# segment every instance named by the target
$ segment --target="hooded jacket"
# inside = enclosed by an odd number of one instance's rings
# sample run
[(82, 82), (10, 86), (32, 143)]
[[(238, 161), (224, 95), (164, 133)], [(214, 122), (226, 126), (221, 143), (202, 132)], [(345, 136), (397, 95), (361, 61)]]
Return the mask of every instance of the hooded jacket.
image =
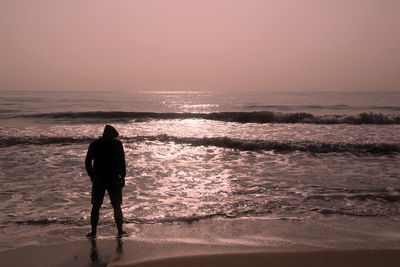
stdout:
[(106, 124), (103, 134), (103, 136), (91, 143), (88, 150), (85, 161), (85, 166), (88, 174), (92, 179), (92, 181), (112, 181), (120, 178), (124, 179), (126, 174), (125, 156), (122, 142), (116, 138), (119, 134), (114, 127)]

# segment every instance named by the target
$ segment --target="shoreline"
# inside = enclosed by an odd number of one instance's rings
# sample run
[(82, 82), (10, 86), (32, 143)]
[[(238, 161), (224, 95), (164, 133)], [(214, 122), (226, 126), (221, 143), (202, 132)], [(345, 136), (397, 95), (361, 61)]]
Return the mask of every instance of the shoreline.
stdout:
[(99, 239), (74, 241), (53, 245), (36, 245), (0, 252), (0, 262), (6, 266), (119, 266), (166, 266), (246, 266), (285, 266), (357, 266), (398, 266), (398, 260), (400, 256), (400, 249), (331, 249), (299, 245), (274, 247), (262, 246), (227, 245), (212, 245), (181, 242), (166, 242), (162, 241), (154, 242), (115, 238), (113, 239)]
[[(330, 216), (317, 219), (297, 220), (278, 220), (269, 218), (251, 218), (223, 219), (217, 218), (189, 223), (141, 224), (125, 224), (124, 230), (129, 233), (121, 239), (124, 246), (131, 247), (130, 243), (155, 244), (160, 248), (164, 244), (187, 244), (186, 247), (199, 247), (261, 248), (269, 251), (277, 248), (286, 250), (291, 248), (332, 250), (383, 250), (400, 249), (400, 234), (398, 230), (399, 222), (385, 218), (368, 218), (334, 217)], [(89, 225), (68, 226), (56, 224), (48, 225), (16, 225), (8, 228), (8, 235), (2, 236), (0, 253), (29, 247), (57, 246), (57, 244), (81, 244), (86, 251), (90, 245), (85, 237), (86, 233), (90, 231)], [(109, 243), (108, 250), (114, 250), (117, 246), (115, 225), (104, 223), (98, 226), (99, 235), (96, 240), (100, 248)]]

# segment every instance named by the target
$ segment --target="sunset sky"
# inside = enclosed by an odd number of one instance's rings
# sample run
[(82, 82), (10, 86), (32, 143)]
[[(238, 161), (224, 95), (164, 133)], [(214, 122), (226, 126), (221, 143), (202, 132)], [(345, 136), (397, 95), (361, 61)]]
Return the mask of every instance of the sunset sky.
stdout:
[(0, 5), (0, 90), (126, 90), (131, 91), (154, 90), (217, 90), (226, 91), (313, 90), (317, 91), (336, 90), (400, 90), (400, 0), (225, 0), (126, 0), (122, 1), (44, 0), (1, 0)]

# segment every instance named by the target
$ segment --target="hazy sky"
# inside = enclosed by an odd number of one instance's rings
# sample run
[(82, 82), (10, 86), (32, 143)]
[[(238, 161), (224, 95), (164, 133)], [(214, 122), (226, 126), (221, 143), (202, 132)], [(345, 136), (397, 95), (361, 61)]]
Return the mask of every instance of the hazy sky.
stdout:
[(400, 0), (220, 0), (93, 0), (0, 0), (0, 90), (236, 90), (400, 90)]

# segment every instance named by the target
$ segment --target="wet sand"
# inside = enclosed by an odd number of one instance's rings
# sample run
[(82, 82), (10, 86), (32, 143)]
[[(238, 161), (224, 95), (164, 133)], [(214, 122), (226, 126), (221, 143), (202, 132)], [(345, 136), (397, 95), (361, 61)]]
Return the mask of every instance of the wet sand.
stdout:
[(354, 267), (361, 266), (398, 266), (399, 263), (400, 251), (376, 251), (325, 251), (303, 252), (269, 252), (247, 253), (222, 254), (179, 257), (161, 259), (133, 264), (116, 264), (112, 266), (141, 266), (145, 267), (156, 266), (162, 267), (177, 266), (227, 266), (231, 267), (236, 266), (277, 266), (281, 267), (292, 266), (341, 266), (339, 267), (350, 266)]
[(38, 245), (30, 246), (18, 249), (0, 252), (0, 261), (3, 266), (167, 266), (269, 266), (356, 266), (399, 266), (400, 250), (364, 250), (352, 250), (326, 249), (304, 246), (268, 247), (225, 245), (211, 245), (182, 242), (153, 242), (117, 239), (99, 239), (97, 240), (83, 240), (54, 245), (42, 246)]

